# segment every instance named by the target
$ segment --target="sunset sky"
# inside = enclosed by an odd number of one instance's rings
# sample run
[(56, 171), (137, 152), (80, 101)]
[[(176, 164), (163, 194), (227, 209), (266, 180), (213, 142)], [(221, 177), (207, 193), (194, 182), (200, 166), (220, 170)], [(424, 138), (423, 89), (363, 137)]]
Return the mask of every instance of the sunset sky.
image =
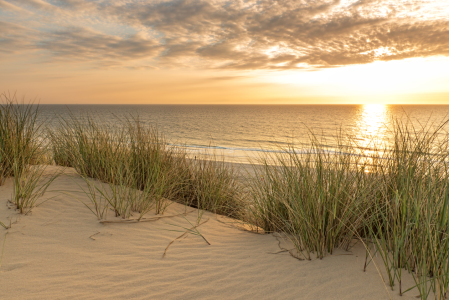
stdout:
[(0, 92), (16, 92), (21, 96), (40, 99), (40, 103), (62, 103), (219, 104), (387, 103), (429, 103), (449, 104), (449, 0), (238, 0), (234, 1), (220, 0), (119, 0), (115, 1), (65, 0), (0, 0)]

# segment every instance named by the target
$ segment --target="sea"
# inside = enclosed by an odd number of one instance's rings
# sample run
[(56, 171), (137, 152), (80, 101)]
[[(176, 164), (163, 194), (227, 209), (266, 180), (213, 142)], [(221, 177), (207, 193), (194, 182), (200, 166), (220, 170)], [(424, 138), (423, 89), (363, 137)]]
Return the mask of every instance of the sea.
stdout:
[[(40, 105), (40, 118), (48, 124), (50, 128), (57, 128), (61, 119), (90, 117), (99, 123), (112, 128), (127, 118), (138, 118), (144, 125), (157, 127), (158, 131), (163, 134), (168, 144), (185, 148), (192, 156), (203, 155), (213, 155), (222, 157), (225, 161), (243, 163), (256, 159), (265, 153), (282, 151), (292, 145), (300, 149), (311, 147), (311, 138), (316, 139), (322, 148), (329, 152), (335, 149), (338, 143), (336, 137), (340, 135), (351, 137), (351, 145), (368, 149), (374, 145), (373, 141), (387, 142), (391, 136), (392, 123), (396, 120), (411, 124), (415, 129), (430, 128), (443, 124), (449, 117), (449, 105), (397, 105), (368, 104), (364, 105)], [(441, 132), (442, 138), (446, 138), (445, 131), (449, 132), (449, 127), (446, 123)]]

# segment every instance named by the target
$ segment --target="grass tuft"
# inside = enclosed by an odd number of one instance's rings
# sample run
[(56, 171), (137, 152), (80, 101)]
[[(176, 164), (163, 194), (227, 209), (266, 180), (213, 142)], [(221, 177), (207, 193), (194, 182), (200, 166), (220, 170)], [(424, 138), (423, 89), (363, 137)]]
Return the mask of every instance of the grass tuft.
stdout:
[[(76, 118), (72, 115), (69, 120), (60, 120), (59, 128), (49, 132), (55, 163), (64, 166), (73, 166), (85, 180), (88, 186), (84, 191), (89, 197), (93, 207), (87, 206), (100, 220), (105, 217), (106, 206), (112, 208), (117, 216), (127, 219), (135, 213), (139, 213), (139, 219), (152, 210), (159, 214), (164, 212), (170, 200), (205, 210), (234, 217), (238, 216), (242, 207), (238, 199), (239, 195), (237, 182), (233, 176), (233, 170), (223, 162), (203, 160), (199, 161), (191, 160), (182, 148), (168, 145), (164, 138), (155, 127), (146, 126), (137, 118), (129, 118), (125, 120), (116, 120), (117, 127), (113, 129), (95, 122), (91, 117), (83, 118)], [(92, 183), (91, 178), (98, 179), (101, 183)]]
[(46, 148), (41, 132), (42, 123), (38, 123), (39, 106), (32, 103), (25, 104), (18, 101), (15, 94), (11, 95), (5, 93), (0, 96), (2, 103), (0, 109), (0, 185), (3, 183), (5, 178), (14, 176), (14, 186), (12, 202), (21, 213), (29, 213), (36, 204), (37, 199), (44, 194), (48, 187), (59, 174), (59, 171), (49, 178), (45, 179), (43, 175), (46, 167)]
[[(277, 153), (262, 156), (254, 167), (255, 177), (251, 184), (252, 202), (251, 210), (251, 222), (267, 231), (286, 233), (304, 258), (311, 259), (312, 252), (320, 259), (337, 247), (347, 249), (351, 240), (355, 238), (363, 239), (367, 250), (367, 258), (379, 254), (388, 273), (388, 283), (392, 288), (398, 284), (400, 295), (415, 288), (423, 299), (445, 299), (448, 293), (449, 281), (449, 136), (443, 129), (449, 121), (436, 124), (425, 124), (417, 128), (411, 121), (393, 120), (387, 143), (370, 145), (369, 149), (351, 143), (350, 139), (337, 138), (333, 152), (324, 150), (327, 143), (320, 142), (311, 134), (311, 147), (303, 149), (289, 148)], [(411, 287), (402, 287), (403, 271), (411, 273), (416, 284)]]
[(5, 93), (0, 95), (0, 185), (2, 185), (5, 179), (13, 176), (20, 175), (27, 170), (25, 166), (27, 165), (39, 163), (39, 158), (42, 153), (40, 146), (41, 144), (37, 138), (40, 127), (37, 120), (39, 108), (32, 103), (28, 104), (24, 104), (19, 102), (15, 94), (11, 95)]
[(382, 152), (382, 162), (377, 169), (377, 184), (376, 189), (377, 195), (370, 204), (373, 213), (371, 217), (366, 219), (366, 229), (371, 240), (375, 246), (375, 250), (380, 254), (388, 274), (388, 281), (391, 287), (398, 283), (400, 295), (411, 289), (402, 287), (402, 271), (406, 270), (412, 274), (418, 291), (422, 299), (428, 299), (432, 293), (435, 299), (445, 299), (449, 285), (449, 202), (448, 137), (442, 128), (449, 122), (443, 122), (439, 124), (426, 124), (416, 128), (411, 122), (404, 122), (396, 121), (391, 131), (393, 136), (392, 147)]
[(284, 232), (290, 236), (298, 251), (307, 259), (311, 259), (311, 253), (315, 253), (317, 257), (322, 258), (336, 247), (348, 248), (351, 241), (362, 228), (364, 217), (367, 212), (367, 203), (370, 199), (370, 174), (364, 172), (367, 166), (363, 156), (348, 152), (348, 147), (343, 144), (341, 138), (337, 139), (337, 149), (333, 152), (323, 150), (321, 143), (311, 134), (311, 147), (304, 149), (297, 149), (292, 146), (274, 154), (266, 154), (259, 158), (258, 165), (254, 165), (255, 175), (251, 185), (252, 202), (251, 211), (252, 223), (269, 232)]

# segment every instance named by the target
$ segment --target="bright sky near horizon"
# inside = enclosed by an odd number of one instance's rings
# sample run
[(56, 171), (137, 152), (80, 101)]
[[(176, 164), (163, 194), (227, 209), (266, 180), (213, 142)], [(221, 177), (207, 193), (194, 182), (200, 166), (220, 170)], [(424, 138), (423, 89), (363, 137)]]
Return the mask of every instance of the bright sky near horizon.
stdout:
[(40, 99), (40, 103), (100, 103), (215, 104), (396, 103), (449, 104), (449, 0), (443, 0), (144, 0), (0, 0), (0, 92), (16, 92), (21, 96)]

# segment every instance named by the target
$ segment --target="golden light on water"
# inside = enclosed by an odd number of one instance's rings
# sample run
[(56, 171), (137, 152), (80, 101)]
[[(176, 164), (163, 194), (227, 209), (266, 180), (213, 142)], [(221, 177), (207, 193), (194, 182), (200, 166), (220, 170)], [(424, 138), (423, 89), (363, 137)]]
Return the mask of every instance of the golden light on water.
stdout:
[[(374, 164), (374, 159), (371, 157), (375, 156), (377, 149), (382, 148), (382, 147), (386, 141), (386, 133), (388, 117), (388, 106), (383, 104), (364, 104), (362, 107), (358, 122), (357, 123), (356, 136), (361, 153), (362, 154), (367, 156), (365, 164), (370, 165)], [(364, 171), (370, 172), (371, 167)]]
[(376, 137), (379, 138), (379, 136), (385, 128), (387, 119), (386, 117), (387, 113), (387, 105), (381, 104), (363, 104), (363, 110), (359, 123), (358, 121), (360, 133), (363, 137), (371, 139)]

